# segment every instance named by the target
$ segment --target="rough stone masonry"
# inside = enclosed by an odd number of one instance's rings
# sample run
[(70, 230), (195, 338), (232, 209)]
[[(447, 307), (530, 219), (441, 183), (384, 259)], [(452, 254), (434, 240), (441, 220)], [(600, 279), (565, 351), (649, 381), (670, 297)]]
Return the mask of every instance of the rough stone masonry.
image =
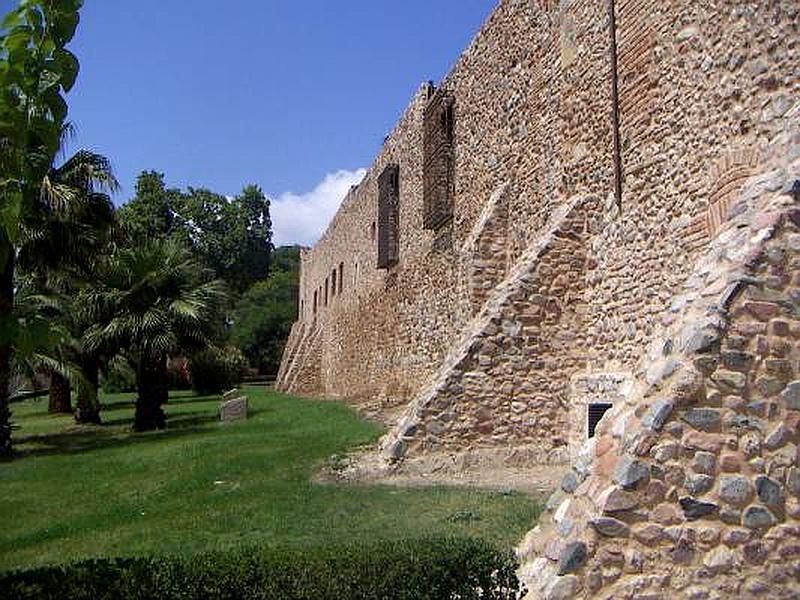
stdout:
[(386, 464), (399, 464), (437, 453), (493, 453), (532, 465), (572, 465), (550, 504), (552, 511), (519, 549), (531, 598), (796, 597), (800, 594), (800, 492), (798, 462), (800, 391), (800, 211), (800, 6), (795, 0), (698, 2), (685, 0), (503, 0), (442, 83), (421, 86), (363, 181), (352, 189), (318, 245), (302, 253), (300, 314), (285, 351), (277, 386), (292, 393), (342, 398), (391, 425), (379, 449)]

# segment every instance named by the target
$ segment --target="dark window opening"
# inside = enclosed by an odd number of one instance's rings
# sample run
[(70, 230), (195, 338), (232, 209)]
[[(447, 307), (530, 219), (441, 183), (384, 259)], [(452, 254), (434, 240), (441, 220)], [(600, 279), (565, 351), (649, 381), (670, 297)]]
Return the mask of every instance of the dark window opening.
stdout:
[(344, 272), (344, 264), (342, 261), (339, 266), (339, 294), (341, 294), (343, 290)]
[(596, 429), (598, 423), (603, 416), (613, 405), (609, 403), (595, 403), (588, 406), (588, 438), (594, 438)]
[(371, 224), (370, 231), (370, 238), (372, 242), (374, 242), (376, 238), (376, 223), (374, 220)]
[(331, 284), (332, 282), (331, 291), (331, 297), (335, 297), (337, 293), (337, 272), (335, 268), (332, 272), (331, 277)]
[(316, 314), (318, 309), (318, 290), (314, 290), (313, 303), (313, 314)]
[(455, 188), (454, 166), (455, 128), (455, 102), (453, 96), (440, 89), (434, 95), (425, 111), (423, 141), (424, 162), (423, 167), (423, 228), (436, 230), (451, 221), (453, 214), (453, 200)]
[(378, 268), (383, 269), (388, 268), (396, 264), (399, 259), (399, 165), (391, 164), (386, 167), (378, 179)]
[(328, 305), (329, 289), (329, 282), (328, 278), (325, 279), (324, 288), (324, 305), (326, 306)]

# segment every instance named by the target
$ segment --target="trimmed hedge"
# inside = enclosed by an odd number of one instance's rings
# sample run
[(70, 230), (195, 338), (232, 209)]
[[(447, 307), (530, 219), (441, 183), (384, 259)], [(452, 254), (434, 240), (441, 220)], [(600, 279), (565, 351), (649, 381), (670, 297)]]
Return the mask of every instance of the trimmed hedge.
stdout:
[(4, 598), (24, 600), (109, 600), (113, 599), (214, 600), (323, 600), (377, 600), (381, 599), (416, 600), (476, 599), (502, 600), (518, 598), (519, 584), (515, 574), (516, 564), (512, 556), (480, 540), (448, 538), (414, 540), (303, 550), (268, 550), (224, 552), (188, 557), (165, 557), (91, 560), (73, 564), (0, 574), (0, 587)]

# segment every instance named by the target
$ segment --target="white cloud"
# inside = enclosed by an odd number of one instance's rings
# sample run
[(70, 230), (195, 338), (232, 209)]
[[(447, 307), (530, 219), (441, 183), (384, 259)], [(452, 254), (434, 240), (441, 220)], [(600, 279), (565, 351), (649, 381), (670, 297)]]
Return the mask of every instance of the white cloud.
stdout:
[(272, 199), (270, 210), (273, 232), (273, 243), (277, 246), (291, 244), (300, 244), (310, 246), (318, 240), (338, 209), (350, 188), (361, 181), (367, 172), (364, 168), (353, 171), (342, 170), (327, 175), (311, 192), (300, 194), (285, 192), (276, 199)]

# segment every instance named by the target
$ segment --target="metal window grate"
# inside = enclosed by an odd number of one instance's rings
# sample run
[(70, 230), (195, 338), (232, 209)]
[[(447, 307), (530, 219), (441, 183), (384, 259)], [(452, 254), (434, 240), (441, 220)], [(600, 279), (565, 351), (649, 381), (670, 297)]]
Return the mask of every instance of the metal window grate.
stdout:
[(451, 220), (453, 215), (454, 178), (454, 150), (455, 102), (453, 96), (443, 90), (439, 90), (433, 96), (425, 111), (423, 143), (424, 158), (423, 175), (423, 226), (427, 229), (438, 229)]
[(378, 202), (378, 269), (385, 269), (395, 265), (399, 259), (399, 165), (391, 164), (384, 169), (378, 180), (379, 197)]
[(600, 420), (603, 416), (613, 405), (609, 403), (596, 403), (588, 405), (588, 438), (594, 437), (597, 425)]

